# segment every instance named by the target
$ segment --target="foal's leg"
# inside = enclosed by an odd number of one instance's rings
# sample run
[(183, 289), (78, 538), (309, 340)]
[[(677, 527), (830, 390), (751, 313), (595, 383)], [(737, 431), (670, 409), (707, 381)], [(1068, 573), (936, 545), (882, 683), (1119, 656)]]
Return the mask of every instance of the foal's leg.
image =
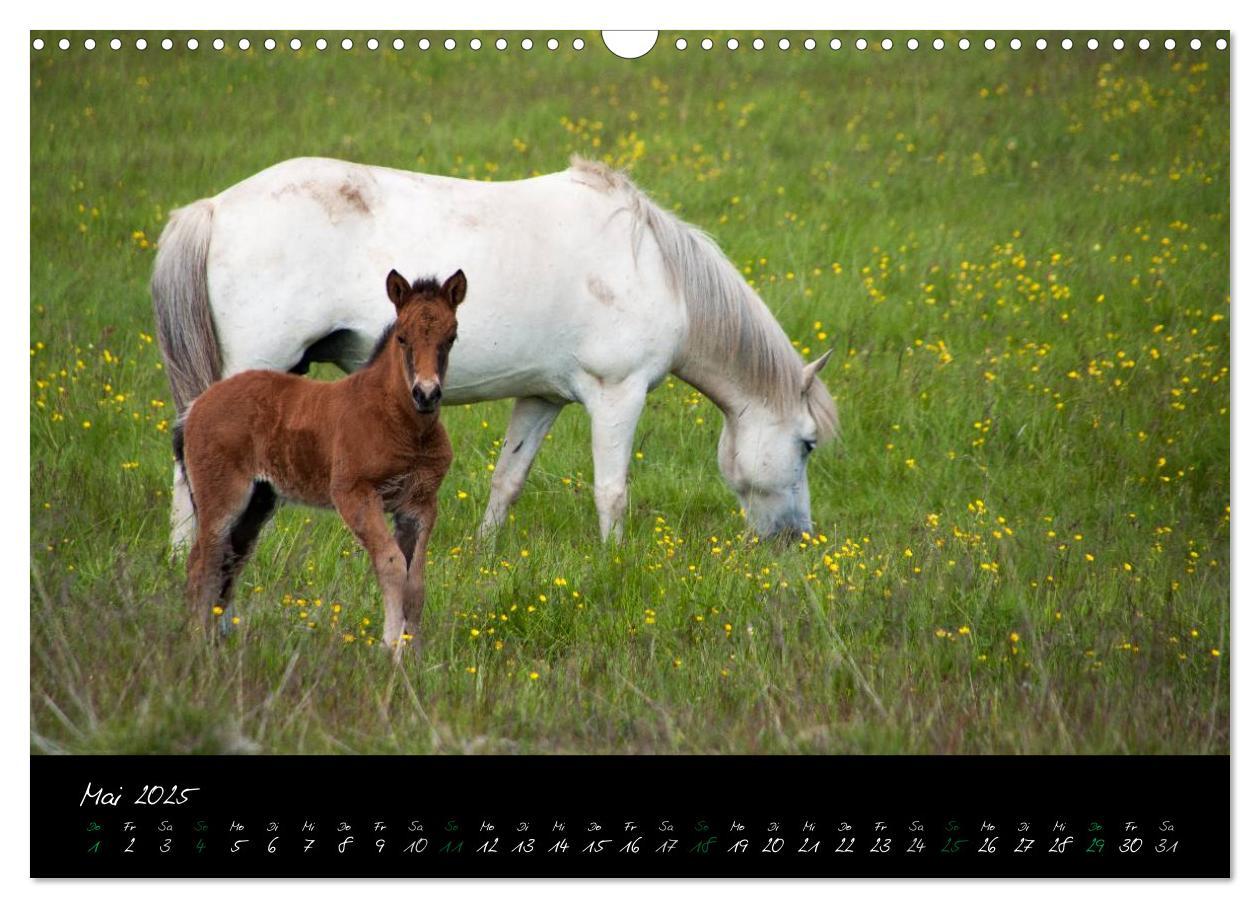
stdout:
[(517, 399), (512, 413), (502, 449), (492, 478), (490, 499), (479, 532), (482, 537), (493, 534), (502, 525), (510, 508), (521, 492), (537, 452), (563, 405), (535, 397)]
[(234, 587), (247, 559), (251, 555), (258, 536), (276, 509), (277, 497), (273, 487), (267, 482), (254, 481), (247, 505), (234, 522), (229, 532), (222, 589), (219, 597), (225, 613), (220, 618), (220, 631), (226, 635), (232, 628), (230, 613)]
[(606, 541), (610, 535), (618, 542), (622, 538), (624, 514), (627, 502), (626, 483), (635, 429), (645, 403), (646, 385), (628, 380), (613, 386), (603, 386), (585, 401), (591, 419), (594, 468), (594, 495), (598, 514), (601, 538)]
[(203, 524), (190, 549), (186, 590), (186, 599), (191, 617), (196, 627), (203, 632), (209, 629), (214, 606), (223, 583), (223, 566), (227, 548), (226, 534), (213, 532)]
[(222, 603), (223, 592), (230, 591), (231, 529), (248, 506), (252, 483), (248, 478), (215, 476), (197, 483), (199, 507), (197, 535), (190, 551), (186, 595), (193, 619), (201, 629), (208, 629), (214, 606)]
[(332, 493), (333, 502), (340, 516), (371, 557), (378, 582), (382, 590), (385, 610), (385, 621), (383, 641), (394, 653), (396, 660), (401, 654), (400, 640), (403, 623), (403, 589), (407, 574), (406, 558), (388, 528), (382, 498), (369, 484), (356, 484), (347, 486), (334, 486)]
[(422, 614), (425, 602), (426, 589), (425, 578), (427, 562), (427, 546), (436, 519), (437, 505), (436, 495), (431, 495), (418, 502), (416, 517), (413, 523), (416, 528), (409, 557), (407, 575), (404, 588), (404, 610), (405, 632), (414, 640), (419, 641)]

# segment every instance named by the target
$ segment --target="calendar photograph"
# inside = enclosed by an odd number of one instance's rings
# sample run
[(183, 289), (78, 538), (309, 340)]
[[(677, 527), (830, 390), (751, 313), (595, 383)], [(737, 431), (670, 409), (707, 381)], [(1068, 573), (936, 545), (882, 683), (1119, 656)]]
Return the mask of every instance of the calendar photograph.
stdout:
[(568, 758), (766, 758), (806, 767), (831, 757), (1220, 758), (1230, 755), (1230, 45), (1228, 32), (655, 32), (645, 52), (620, 53), (598, 32), (35, 32), (30, 33), (30, 755), (41, 758), (318, 758), (334, 778), (341, 759), (513, 759), (550, 773)]

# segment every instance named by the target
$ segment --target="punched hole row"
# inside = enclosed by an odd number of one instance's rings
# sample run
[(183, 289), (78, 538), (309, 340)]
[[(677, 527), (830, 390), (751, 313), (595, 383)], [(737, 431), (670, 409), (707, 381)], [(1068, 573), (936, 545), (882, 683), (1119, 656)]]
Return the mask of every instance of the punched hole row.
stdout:
[[(927, 46), (936, 51), (944, 50), (951, 44), (939, 37), (927, 42), (911, 36), (899, 45), (910, 52)], [(888, 52), (899, 46), (895, 40), (888, 37), (874, 41), (859, 37), (852, 42), (852, 49), (863, 51), (875, 45)], [(438, 46), (452, 52), (461, 46), (458, 39), (449, 37), (436, 44), (428, 38), (420, 38), (415, 45), (422, 52)], [(258, 43), (265, 51), (274, 51), (282, 44), (269, 36)], [(706, 37), (695, 43), (702, 51), (710, 51), (719, 45), (712, 38)], [(812, 51), (823, 45), (813, 37), (807, 37), (799, 43), (804, 50)], [(473, 37), (463, 43), (469, 50), (478, 51), (485, 46), (481, 38)], [(756, 52), (769, 46), (765, 39), (756, 36), (747, 44)], [(789, 51), (794, 45), (791, 39), (783, 36), (774, 43), (780, 51)], [(1001, 42), (989, 36), (979, 44), (987, 51), (995, 51)], [(492, 42), (497, 51), (507, 51), (512, 45), (507, 38), (499, 37)], [(1013, 37), (1004, 42), (1007, 49), (1017, 51), (1024, 48), (1021, 38)], [(1094, 51), (1103, 45), (1098, 39), (1091, 37), (1080, 43), (1087, 50)], [(387, 43), (396, 51), (403, 51), (409, 46), (404, 39), (396, 37)], [(1043, 52), (1051, 47), (1051, 42), (1043, 37), (1034, 40), (1031, 46)], [(209, 47), (217, 51), (223, 51), (229, 44), (222, 37), (209, 41)], [(310, 43), (318, 51), (327, 50), (332, 44), (321, 36)], [(834, 37), (824, 42), (831, 50), (838, 51), (845, 47), (843, 40)], [(384, 44), (373, 36), (362, 43), (368, 50), (376, 51)], [(952, 43), (958, 50), (965, 51), (972, 47), (971, 39), (963, 37)], [(547, 50), (556, 51), (561, 47), (561, 40), (552, 36), (543, 43)], [(732, 37), (723, 42), (727, 50), (736, 51), (743, 46), (738, 38)], [(249, 51), (253, 45), (250, 39), (242, 37), (234, 43), (239, 51)], [(1064, 37), (1058, 43), (1059, 48), (1068, 52), (1077, 46), (1072, 38)], [(1148, 38), (1143, 37), (1134, 43), (1143, 52), (1157, 45)], [(574, 37), (569, 44), (574, 51), (582, 51), (587, 44), (582, 37)], [(1195, 37), (1185, 43), (1193, 51), (1200, 51), (1205, 45), (1201, 38)], [(190, 36), (183, 43), (187, 50), (198, 50), (201, 45), (199, 39)], [(123, 40), (115, 37), (106, 42), (110, 50), (119, 51), (125, 46)], [(289, 50), (298, 51), (305, 46), (301, 38), (293, 37), (287, 43)], [(674, 43), (675, 50), (684, 51), (691, 46), (687, 38), (679, 36)], [(521, 38), (516, 46), (525, 51), (535, 48), (534, 39)], [(341, 50), (350, 51), (356, 46), (355, 40), (347, 37), (338, 42)], [(1178, 40), (1169, 36), (1161, 43), (1165, 50), (1172, 51), (1178, 47)], [(132, 43), (136, 50), (145, 51), (151, 46), (146, 38), (138, 38)], [(70, 39), (63, 37), (54, 44), (59, 50), (68, 51), (73, 46)], [(157, 46), (168, 51), (175, 47), (175, 40), (168, 37), (157, 42)], [(1125, 39), (1116, 36), (1110, 43), (1114, 50), (1121, 51), (1127, 46)], [(98, 47), (96, 39), (88, 37), (81, 42), (83, 49), (90, 51)], [(33, 50), (42, 51), (49, 45), (38, 37), (32, 40)], [(1214, 40), (1216, 50), (1225, 51), (1230, 43), (1223, 37)]]

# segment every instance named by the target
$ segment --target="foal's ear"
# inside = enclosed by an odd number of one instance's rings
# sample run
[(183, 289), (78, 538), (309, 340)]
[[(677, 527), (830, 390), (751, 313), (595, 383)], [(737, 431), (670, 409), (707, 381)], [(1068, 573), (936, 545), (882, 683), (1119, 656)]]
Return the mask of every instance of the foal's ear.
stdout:
[(808, 392), (817, 375), (827, 363), (833, 352), (833, 348), (828, 350), (816, 360), (804, 366), (802, 389), (803, 392)]
[(467, 285), (466, 278), (461, 268), (447, 279), (442, 288), (442, 293), (449, 301), (453, 308), (458, 306), (465, 297)]
[(411, 285), (397, 270), (391, 270), (387, 278), (386, 284), (387, 296), (399, 310), (412, 291)]

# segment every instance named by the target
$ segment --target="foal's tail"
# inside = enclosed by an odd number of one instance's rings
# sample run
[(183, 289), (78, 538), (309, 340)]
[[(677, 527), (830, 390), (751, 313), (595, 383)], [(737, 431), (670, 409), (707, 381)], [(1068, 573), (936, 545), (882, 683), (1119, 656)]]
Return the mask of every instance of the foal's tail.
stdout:
[(189, 403), (221, 375), (221, 358), (210, 308), (207, 278), (207, 261), (213, 218), (213, 202), (204, 199), (173, 212), (160, 237), (151, 287), (158, 342), (171, 388), (177, 413), (183, 413)]
[(179, 474), (188, 486), (188, 492), (189, 502), (192, 507), (193, 514), (195, 518), (196, 507), (195, 500), (192, 493), (191, 484), (188, 484), (187, 469), (185, 462), (185, 426), (186, 412), (177, 418), (172, 433), (172, 446)]
[(184, 460), (184, 440), (185, 436), (183, 419), (182, 417), (177, 420), (173, 431), (172, 438), (173, 451), (178, 465), (182, 472), (185, 469)]

